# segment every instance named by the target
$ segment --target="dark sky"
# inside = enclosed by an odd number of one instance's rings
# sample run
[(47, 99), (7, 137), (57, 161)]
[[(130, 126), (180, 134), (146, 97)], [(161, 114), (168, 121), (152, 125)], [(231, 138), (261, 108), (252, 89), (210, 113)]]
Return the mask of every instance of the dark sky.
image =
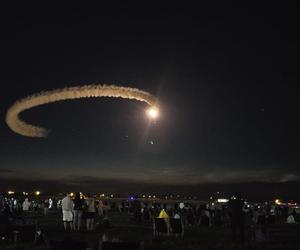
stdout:
[[(138, 189), (142, 185), (215, 185), (255, 183), (295, 183), (300, 180), (299, 138), (299, 62), (297, 12), (293, 6), (257, 6), (242, 8), (226, 6), (218, 8), (154, 8), (132, 9), (127, 6), (112, 9), (96, 8), (47, 8), (38, 10), (16, 9), (2, 9), (1, 25), (0, 160), (0, 180), (2, 189), (26, 187), (54, 190), (55, 183), (88, 187), (89, 183), (107, 183), (101, 189), (124, 188), (129, 183)], [(134, 87), (150, 92), (160, 99), (161, 116), (158, 121), (150, 124), (144, 113), (146, 105), (138, 102), (105, 98), (68, 101), (41, 106), (22, 113), (21, 118), (33, 124), (53, 129), (48, 139), (27, 138), (13, 133), (5, 123), (6, 111), (13, 102), (28, 95), (44, 90), (96, 83), (103, 83)]]

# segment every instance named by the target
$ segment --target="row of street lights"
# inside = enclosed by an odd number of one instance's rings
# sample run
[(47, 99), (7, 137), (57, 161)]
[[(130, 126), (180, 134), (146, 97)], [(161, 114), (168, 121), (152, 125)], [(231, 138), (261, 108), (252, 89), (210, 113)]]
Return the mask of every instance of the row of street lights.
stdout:
[[(6, 192), (8, 193), (6, 194), (10, 195), (14, 195), (15, 193), (15, 191), (10, 190)], [(34, 192), (34, 195), (38, 196), (42, 193), (41, 192), (37, 190), (37, 191)], [(28, 196), (30, 194), (27, 192), (23, 192), (21, 193), (25, 196)]]

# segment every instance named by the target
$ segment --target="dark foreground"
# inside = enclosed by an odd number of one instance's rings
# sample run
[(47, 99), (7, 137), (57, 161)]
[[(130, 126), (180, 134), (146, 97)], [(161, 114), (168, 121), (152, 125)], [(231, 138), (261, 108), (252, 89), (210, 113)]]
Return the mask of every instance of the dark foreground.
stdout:
[(170, 249), (174, 250), (189, 249), (254, 249), (282, 249), (286, 250), (293, 249), (300, 249), (300, 224), (290, 225), (284, 224), (270, 225), (266, 228), (269, 239), (263, 242), (257, 242), (253, 241), (250, 230), (247, 231), (246, 243), (232, 242), (230, 228), (222, 228), (186, 227), (183, 238), (177, 238), (173, 236), (154, 237), (152, 224), (148, 222), (143, 222), (137, 223), (132, 221), (130, 215), (114, 212), (110, 212), (109, 217), (111, 222), (109, 227), (101, 227), (101, 219), (96, 220), (100, 225), (94, 232), (87, 232), (84, 228), (80, 231), (64, 231), (60, 214), (52, 212), (46, 217), (31, 213), (30, 217), (37, 221), (42, 232), (43, 238), (35, 242), (24, 243), (20, 242), (14, 243), (13, 242), (7, 243), (2, 242), (0, 246), (0, 250), (11, 249), (28, 249), (32, 250), (45, 249), (56, 249), (49, 247), (57, 242), (65, 241), (71, 247), (74, 243), (74, 248), (81, 245), (88, 249), (101, 249), (101, 245), (103, 241), (114, 242), (135, 242), (140, 244), (142, 249), (148, 250), (157, 249)]

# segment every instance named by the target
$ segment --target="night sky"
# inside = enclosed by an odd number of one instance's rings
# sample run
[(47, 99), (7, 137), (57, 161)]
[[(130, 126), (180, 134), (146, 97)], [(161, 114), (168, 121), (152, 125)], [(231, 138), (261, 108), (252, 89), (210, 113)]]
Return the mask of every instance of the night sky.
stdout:
[[(295, 191), (300, 177), (299, 148), (300, 144), (299, 117), (299, 43), (297, 22), (298, 14), (293, 6), (235, 8), (228, 6), (217, 8), (163, 8), (133, 9), (125, 6), (111, 9), (97, 8), (47, 8), (38, 10), (10, 9), (4, 10), (1, 17), (0, 136), (0, 190), (21, 189), (61, 190), (69, 188), (98, 191), (116, 191), (129, 189), (135, 191), (170, 190), (176, 192), (204, 193), (206, 187), (210, 190), (232, 187), (248, 194), (266, 188), (265, 193), (271, 197), (279, 194), (294, 197), (300, 193)], [(29, 138), (13, 133), (5, 123), (6, 111), (15, 101), (28, 95), (45, 90), (96, 83), (135, 87), (149, 92), (157, 96), (160, 102), (160, 118), (155, 122), (150, 122), (145, 115), (146, 104), (135, 101), (105, 98), (65, 101), (42, 106), (24, 112), (21, 116), (25, 121), (53, 130), (47, 139)]]

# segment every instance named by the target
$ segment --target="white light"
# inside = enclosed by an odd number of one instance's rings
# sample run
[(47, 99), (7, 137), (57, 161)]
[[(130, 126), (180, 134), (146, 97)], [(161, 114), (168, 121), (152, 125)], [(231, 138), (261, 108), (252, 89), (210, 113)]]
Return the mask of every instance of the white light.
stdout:
[(152, 119), (156, 119), (158, 117), (159, 113), (158, 109), (154, 107), (152, 107), (148, 109), (147, 112), (148, 117), (150, 117)]
[(216, 200), (218, 201), (216, 202), (222, 203), (226, 203), (230, 200), (221, 198)]

